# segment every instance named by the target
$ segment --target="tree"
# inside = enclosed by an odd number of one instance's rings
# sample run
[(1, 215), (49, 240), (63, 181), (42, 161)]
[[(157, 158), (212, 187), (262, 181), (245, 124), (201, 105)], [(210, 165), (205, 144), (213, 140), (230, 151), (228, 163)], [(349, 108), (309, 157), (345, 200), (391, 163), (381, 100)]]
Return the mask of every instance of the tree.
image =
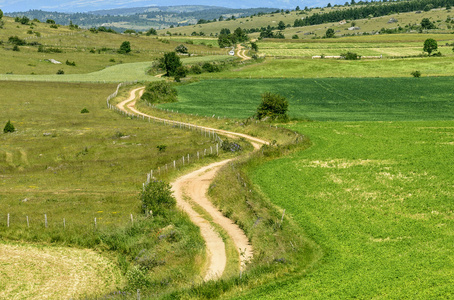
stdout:
[(174, 76), (176, 71), (182, 64), (180, 59), (177, 55), (176, 52), (167, 52), (169, 53), (165, 53), (162, 62), (166, 71), (166, 76)]
[(241, 43), (244, 42), (248, 41), (249, 38), (244, 30), (240, 27), (239, 27), (234, 31), (233, 35), (235, 40)]
[(186, 77), (188, 73), (188, 69), (186, 67), (182, 66), (181, 66), (177, 68), (174, 75), (175, 79), (176, 82), (180, 82), (180, 79)]
[(421, 28), (424, 29), (434, 29), (437, 27), (427, 18), (423, 18), (421, 22)]
[(279, 120), (284, 122), (288, 121), (288, 117), (287, 113), (288, 107), (288, 102), (285, 97), (269, 92), (267, 92), (261, 95), (262, 101), (258, 107), (256, 117), (260, 120), (266, 117), (268, 117), (274, 120)]
[(142, 202), (142, 212), (149, 212), (151, 211), (153, 215), (160, 215), (165, 214), (166, 210), (174, 208), (176, 204), (176, 201), (172, 194), (171, 188), (170, 184), (166, 183), (162, 181), (153, 181), (146, 185), (143, 191), (140, 195), (140, 198)]
[(328, 38), (334, 38), (335, 34), (335, 33), (334, 29), (330, 28), (326, 30), (325, 37)]
[(436, 41), (434, 39), (428, 38), (430, 39), (426, 39), (424, 43), (423, 51), (428, 53), (429, 57), (430, 56), (432, 52), (438, 49), (438, 45)]
[(284, 22), (282, 21), (281, 20), (278, 24), (278, 30), (282, 30), (286, 29), (286, 26)]
[(157, 33), (156, 29), (152, 28), (151, 28), (147, 31), (146, 35), (148, 36), (153, 35), (157, 35)]
[(257, 43), (253, 42), (251, 42), (251, 49), (255, 51), (256, 52), (258, 52), (258, 47)]
[(0, 21), (3, 17), (3, 12), (0, 8)]
[(297, 5), (295, 11), (300, 11), (300, 7), (298, 6)]
[(130, 43), (129, 41), (124, 41), (121, 45), (119, 51), (118, 49), (118, 53), (122, 54), (126, 54), (130, 52), (131, 52), (131, 48)]
[(6, 124), (3, 130), (4, 133), (11, 133), (15, 131), (15, 127), (13, 125), (10, 121), (10, 119)]

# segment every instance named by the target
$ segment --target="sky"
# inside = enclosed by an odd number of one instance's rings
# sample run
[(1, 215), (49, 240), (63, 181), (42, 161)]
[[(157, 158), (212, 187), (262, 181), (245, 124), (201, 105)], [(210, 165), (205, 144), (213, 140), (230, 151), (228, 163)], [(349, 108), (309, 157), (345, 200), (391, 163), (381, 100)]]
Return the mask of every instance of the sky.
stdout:
[(216, 1), (210, 0), (154, 0), (147, 1), (143, 0), (57, 0), (0, 0), (0, 9), (4, 12), (13, 12), (26, 11), (34, 9), (49, 11), (68, 12), (82, 12), (105, 9), (138, 7), (157, 6), (188, 5), (205, 5), (220, 6), (232, 8), (272, 7), (274, 8), (293, 9), (299, 5), (301, 8), (321, 5), (330, 0), (273, 0), (220, 0)]

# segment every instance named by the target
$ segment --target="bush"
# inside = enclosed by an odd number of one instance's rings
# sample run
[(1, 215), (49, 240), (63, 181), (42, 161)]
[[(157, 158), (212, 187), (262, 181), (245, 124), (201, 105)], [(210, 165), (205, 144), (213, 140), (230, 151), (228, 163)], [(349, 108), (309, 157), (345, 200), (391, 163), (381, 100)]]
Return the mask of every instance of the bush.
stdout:
[(220, 71), (219, 67), (215, 65), (208, 62), (207, 62), (203, 64), (202, 69), (206, 71), (206, 72), (210, 72), (210, 73), (214, 72), (218, 72)]
[(71, 66), (76, 66), (75, 62), (73, 62), (75, 61), (71, 62), (67, 60), (66, 61), (66, 65)]
[(186, 77), (188, 73), (188, 69), (186, 67), (182, 66), (181, 66), (177, 68), (174, 75), (175, 79), (175, 81), (180, 82), (180, 79)]
[(15, 51), (20, 51), (19, 47), (17, 46), (19, 45), (14, 45), (12, 50)]
[(11, 133), (15, 131), (15, 127), (14, 126), (10, 121), (10, 119), (6, 124), (3, 130), (4, 133)]
[(63, 75), (64, 74), (64, 70), (60, 69), (61, 70), (58, 70), (56, 74), (59, 75)]
[(262, 101), (258, 107), (256, 117), (260, 120), (267, 117), (272, 119), (281, 121), (285, 122), (288, 121), (288, 117), (287, 113), (288, 107), (288, 101), (283, 97), (277, 94), (267, 92), (261, 95)]
[(90, 113), (89, 112), (87, 108), (83, 108), (81, 111), (82, 114), (86, 113)]
[(162, 145), (158, 145), (157, 148), (159, 152), (164, 152), (166, 150), (167, 146), (168, 145), (160, 144)]
[(229, 142), (228, 139), (225, 139), (222, 143), (221, 148), (223, 151), (228, 152), (237, 152), (242, 150), (242, 147), (238, 144), (234, 142)]
[(15, 45), (21, 46), (26, 45), (26, 41), (21, 39), (17, 36), (11, 36), (8, 38), (8, 42)]
[(421, 77), (421, 72), (419, 71), (415, 71), (411, 72), (411, 75), (416, 78), (417, 78)]
[(124, 41), (121, 45), (119, 51), (118, 49), (118, 53), (122, 54), (126, 54), (130, 52), (131, 52), (131, 48), (130, 43), (129, 41)]
[(191, 67), (191, 70), (190, 68), (191, 73), (196, 74), (200, 74), (202, 73), (202, 69), (199, 65), (195, 65)]
[(153, 82), (148, 85), (144, 93), (141, 98), (142, 99), (150, 103), (160, 103), (177, 102), (177, 90), (169, 83), (165, 81), (160, 81), (158, 82)]
[(146, 35), (148, 36), (153, 35), (157, 35), (157, 33), (156, 29), (152, 28), (151, 29), (147, 31)]
[(176, 205), (176, 201), (172, 194), (171, 187), (167, 182), (155, 180), (146, 185), (143, 192), (139, 195), (142, 203), (142, 212), (146, 213), (147, 212), (151, 211), (153, 215), (165, 214), (166, 210), (173, 209)]
[(342, 55), (340, 56), (344, 57), (344, 59), (349, 60), (356, 60), (360, 59), (360, 56), (356, 54), (358, 53), (347, 52), (347, 53), (340, 54)]
[(188, 48), (182, 44), (181, 44), (175, 48), (175, 51), (178, 53), (187, 54), (188, 52)]

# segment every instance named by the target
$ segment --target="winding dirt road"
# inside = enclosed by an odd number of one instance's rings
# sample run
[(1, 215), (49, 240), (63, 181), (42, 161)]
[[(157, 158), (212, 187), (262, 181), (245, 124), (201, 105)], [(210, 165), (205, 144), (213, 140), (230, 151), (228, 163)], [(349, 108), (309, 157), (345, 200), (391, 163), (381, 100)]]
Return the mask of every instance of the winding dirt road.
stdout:
[(240, 45), (242, 44), (238, 44), (237, 47), (237, 55), (238, 57), (242, 58), (243, 61), (251, 59), (252, 58), (246, 55), (246, 50), (244, 50), (242, 46)]
[[(233, 241), (238, 251), (238, 258), (240, 262), (240, 270), (244, 269), (248, 261), (252, 260), (253, 254), (253, 250), (245, 233), (235, 224), (231, 220), (227, 218), (210, 202), (206, 196), (209, 187), (217, 172), (220, 168), (234, 159), (229, 159), (214, 163), (192, 172), (178, 178), (171, 184), (178, 207), (188, 214), (192, 222), (200, 228), (202, 236), (206, 243), (208, 258), (204, 279), (205, 281), (219, 279), (224, 271), (227, 261), (225, 244), (219, 234), (207, 220), (193, 209), (192, 202), (203, 208), (206, 212), (212, 218), (214, 223), (218, 224), (230, 237)], [(145, 114), (135, 109), (136, 98), (140, 97), (144, 91), (144, 87), (131, 90), (129, 98), (116, 105), (118, 108), (124, 111), (131, 111), (138, 115), (162, 121), (172, 121)], [(255, 149), (259, 149), (261, 145), (268, 143), (264, 140), (246, 135), (212, 128), (199, 126), (201, 128), (212, 131), (231, 137), (242, 137), (248, 139), (253, 145)], [(195, 126), (192, 124), (180, 122), (181, 124)]]

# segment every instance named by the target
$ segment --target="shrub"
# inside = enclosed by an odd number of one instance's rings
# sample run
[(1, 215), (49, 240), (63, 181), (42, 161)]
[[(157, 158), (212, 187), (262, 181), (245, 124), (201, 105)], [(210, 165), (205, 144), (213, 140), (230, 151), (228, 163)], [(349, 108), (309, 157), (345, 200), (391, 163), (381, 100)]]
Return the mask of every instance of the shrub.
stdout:
[(147, 31), (146, 35), (148, 36), (153, 35), (157, 35), (157, 33), (156, 29), (152, 28), (151, 29)]
[(199, 65), (195, 65), (191, 67), (191, 70), (190, 68), (191, 73), (196, 74), (200, 74), (202, 73), (202, 69)]
[(73, 62), (75, 61), (71, 62), (67, 60), (66, 61), (66, 65), (71, 66), (76, 66), (75, 62)]
[(262, 101), (258, 107), (256, 116), (260, 121), (264, 118), (268, 117), (274, 120), (277, 120), (285, 122), (288, 121), (288, 117), (287, 113), (288, 107), (288, 101), (283, 97), (277, 94), (267, 92), (261, 95)]
[(411, 75), (416, 78), (417, 78), (421, 77), (421, 72), (419, 71), (415, 71), (411, 72)]
[[(330, 28), (326, 30), (325, 37), (328, 38), (334, 38), (335, 34), (335, 33), (334, 29)], [(353, 24), (352, 26), (354, 26)]]
[(242, 150), (242, 147), (238, 144), (234, 142), (229, 142), (228, 139), (225, 139), (222, 143), (221, 148), (223, 151), (228, 152), (237, 152)]
[(175, 51), (178, 53), (187, 54), (188, 52), (188, 48), (182, 44), (181, 44), (175, 48)]
[(142, 203), (142, 210), (145, 214), (145, 212), (152, 211), (153, 215), (165, 214), (166, 210), (173, 209), (176, 205), (176, 201), (172, 194), (171, 187), (167, 182), (155, 180), (146, 185), (143, 192), (139, 195)]
[(17, 36), (11, 36), (8, 38), (8, 42), (15, 45), (21, 46), (26, 45), (26, 41), (21, 39)]
[(160, 144), (162, 145), (158, 145), (157, 148), (159, 152), (164, 152), (166, 150), (167, 146), (168, 145)]
[(177, 91), (170, 83), (163, 81), (158, 82), (153, 82), (148, 85), (144, 93), (141, 98), (142, 99), (151, 103), (160, 103), (177, 102)]
[(218, 72), (220, 71), (219, 67), (215, 65), (208, 62), (207, 62), (203, 64), (202, 69), (206, 71), (206, 72), (210, 72), (210, 73), (214, 72)]
[(186, 67), (182, 66), (181, 66), (177, 68), (174, 75), (175, 79), (175, 81), (180, 82), (180, 79), (186, 77), (188, 73), (188, 69)]
[(60, 69), (59, 69), (56, 74), (59, 75), (63, 75), (64, 74), (64, 70)]
[(89, 110), (87, 108), (83, 108), (81, 111), (82, 114), (87, 113), (89, 113)]
[(14, 45), (12, 50), (15, 51), (20, 51), (19, 47), (17, 46), (19, 45)]
[(15, 131), (15, 127), (14, 126), (10, 121), (10, 119), (6, 124), (3, 130), (4, 133), (11, 133)]
[(51, 27), (49, 28), (58, 29), (58, 25), (54, 24), (53, 24), (49, 26)]
[(126, 54), (130, 52), (131, 52), (131, 48), (130, 43), (129, 41), (124, 41), (121, 45), (119, 51), (118, 49), (118, 53), (122, 54)]
[(349, 60), (356, 60), (360, 59), (360, 56), (356, 54), (358, 53), (347, 52), (347, 53), (340, 54), (342, 55), (340, 56), (344, 57), (344, 59)]

